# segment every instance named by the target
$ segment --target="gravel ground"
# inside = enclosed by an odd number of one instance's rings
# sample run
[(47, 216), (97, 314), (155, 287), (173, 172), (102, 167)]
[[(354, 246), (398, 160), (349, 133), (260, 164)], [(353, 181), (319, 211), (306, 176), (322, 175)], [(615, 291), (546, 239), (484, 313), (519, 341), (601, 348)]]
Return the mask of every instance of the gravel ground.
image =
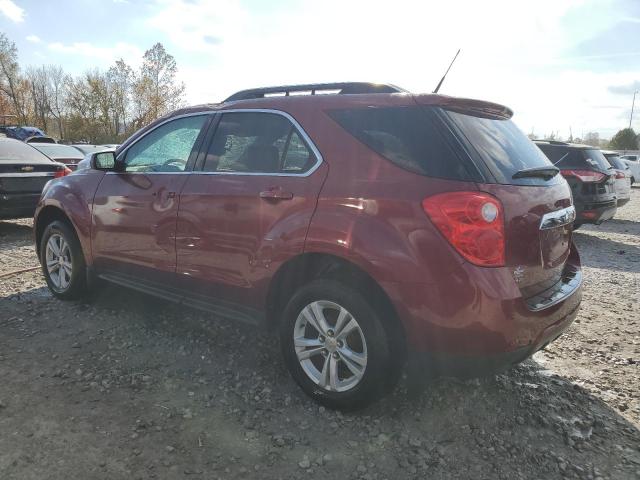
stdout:
[(619, 211), (617, 218), (599, 227), (585, 227), (574, 234), (582, 256), (586, 278), (582, 311), (567, 333), (534, 358), (504, 374), (479, 380), (440, 379), (417, 389), (404, 379), (395, 393), (361, 413), (342, 414), (319, 407), (304, 396), (289, 377), (279, 357), (276, 340), (268, 334), (110, 286), (92, 303), (66, 303), (51, 298), (39, 271), (5, 274), (37, 265), (31, 242), (31, 220), (0, 222), (0, 479), (264, 478), (269, 479), (310, 478), (371, 479), (436, 478), (503, 479), (532, 478), (640, 479), (640, 189), (634, 189), (632, 202)]

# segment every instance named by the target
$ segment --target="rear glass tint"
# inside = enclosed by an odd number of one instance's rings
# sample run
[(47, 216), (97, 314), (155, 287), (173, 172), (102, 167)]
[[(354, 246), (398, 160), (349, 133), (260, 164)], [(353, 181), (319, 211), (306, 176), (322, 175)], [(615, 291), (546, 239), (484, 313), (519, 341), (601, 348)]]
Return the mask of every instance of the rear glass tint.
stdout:
[(388, 107), (380, 108), (374, 107), (331, 111), (330, 116), (352, 135), (376, 152), (403, 169), (423, 175), (454, 180), (471, 180), (470, 171), (456, 153), (442, 131), (444, 125), (438, 125), (439, 119), (429, 108), (415, 107)]
[(447, 115), (465, 138), (471, 147), (484, 162), (495, 178), (498, 183), (527, 185), (548, 184), (550, 180), (539, 178), (522, 178), (514, 179), (513, 175), (521, 170), (549, 166), (550, 162), (529, 138), (525, 136), (511, 120), (503, 120), (483, 118), (456, 112), (446, 111)]
[(603, 171), (607, 171), (611, 166), (607, 161), (601, 151), (597, 149), (571, 148), (567, 146), (547, 144), (542, 143), (537, 145), (557, 168), (572, 168), (593, 169)]
[(5, 140), (0, 142), (0, 162), (44, 162), (49, 163), (50, 159), (31, 146), (16, 140)]
[(615, 168), (621, 170), (625, 170), (629, 168), (620, 158), (618, 155), (605, 155), (605, 157), (610, 164)]

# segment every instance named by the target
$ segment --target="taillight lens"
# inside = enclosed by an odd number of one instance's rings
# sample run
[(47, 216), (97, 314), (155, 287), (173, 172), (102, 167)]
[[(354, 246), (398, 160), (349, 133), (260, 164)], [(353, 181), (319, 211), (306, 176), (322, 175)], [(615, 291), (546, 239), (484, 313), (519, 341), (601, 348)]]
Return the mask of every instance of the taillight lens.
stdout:
[(422, 202), (422, 207), (433, 223), (454, 248), (466, 259), (472, 263), (481, 266), (497, 267), (505, 265), (505, 244), (503, 208), (501, 202), (493, 196), (484, 193), (472, 192), (449, 192), (425, 198)]
[(54, 175), (54, 178), (58, 178), (63, 177), (73, 172), (72, 171), (72, 170), (65, 166), (56, 171)]
[(615, 175), (615, 178), (618, 179), (623, 179), (625, 178), (625, 174), (623, 172), (617, 171)]
[(602, 173), (594, 171), (586, 170), (561, 170), (561, 174), (566, 177), (567, 176), (572, 176), (577, 178), (583, 182), (600, 182), (605, 179), (606, 175)]

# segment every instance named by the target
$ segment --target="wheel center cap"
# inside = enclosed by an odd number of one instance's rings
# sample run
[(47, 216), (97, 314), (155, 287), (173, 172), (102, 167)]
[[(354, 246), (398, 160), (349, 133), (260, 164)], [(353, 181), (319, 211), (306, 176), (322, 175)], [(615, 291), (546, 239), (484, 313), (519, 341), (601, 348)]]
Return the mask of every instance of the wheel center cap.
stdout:
[(337, 348), (337, 341), (336, 339), (332, 337), (328, 337), (325, 341), (325, 347), (326, 347), (328, 351), (332, 352), (336, 350)]

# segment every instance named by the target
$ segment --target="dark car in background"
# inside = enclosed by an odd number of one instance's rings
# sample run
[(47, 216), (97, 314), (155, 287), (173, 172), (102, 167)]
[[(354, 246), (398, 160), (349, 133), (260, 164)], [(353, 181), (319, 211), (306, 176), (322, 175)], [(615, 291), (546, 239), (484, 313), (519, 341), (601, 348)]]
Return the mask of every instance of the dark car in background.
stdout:
[(36, 247), (48, 287), (58, 299), (78, 299), (101, 279), (208, 311), (279, 333), (281, 351), (292, 376), (308, 395), (329, 407), (351, 409), (371, 402), (395, 385), (407, 357), (432, 369), (452, 370), (468, 375), (504, 368), (523, 360), (558, 337), (573, 321), (580, 305), (582, 275), (578, 253), (571, 237), (574, 214), (570, 187), (545, 156), (511, 121), (512, 110), (496, 103), (431, 94), (414, 95), (389, 85), (347, 83), (277, 87), (239, 92), (222, 103), (178, 110), (141, 129), (114, 152), (93, 153), (90, 166), (49, 184), (43, 195), (34, 219)]
[(6, 137), (24, 141), (31, 137), (46, 136), (46, 135), (43, 131), (36, 127), (26, 126), (0, 126), (0, 132), (4, 133)]
[(632, 176), (631, 169), (620, 157), (620, 153), (613, 151), (606, 151), (601, 151), (611, 166), (615, 171), (615, 186), (617, 198), (617, 206), (620, 207), (629, 202), (631, 198), (631, 194)]
[(62, 164), (54, 162), (33, 147), (18, 140), (9, 138), (0, 138), (0, 219), (32, 217), (40, 195), (45, 185), (49, 180), (67, 175), (72, 172)]
[(84, 154), (77, 149), (69, 145), (45, 143), (32, 143), (31, 145), (51, 159), (55, 161), (63, 163), (72, 170), (76, 169), (79, 162), (84, 158)]
[(536, 140), (536, 144), (549, 159), (553, 165), (560, 169), (562, 175), (570, 185), (577, 216), (574, 225), (575, 229), (586, 223), (599, 224), (611, 218), (615, 215), (617, 207), (617, 197), (615, 187), (615, 172), (602, 153), (598, 148), (592, 146), (555, 141), (548, 141)]

